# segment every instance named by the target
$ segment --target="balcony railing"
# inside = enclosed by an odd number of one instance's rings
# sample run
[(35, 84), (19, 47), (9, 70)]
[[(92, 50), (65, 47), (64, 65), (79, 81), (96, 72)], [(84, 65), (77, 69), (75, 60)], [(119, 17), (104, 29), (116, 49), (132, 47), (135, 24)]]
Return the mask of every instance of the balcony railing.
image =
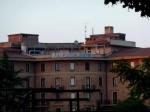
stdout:
[[(64, 85), (55, 85), (55, 88), (59, 90), (64, 90)], [(51, 87), (53, 87), (52, 85)]]
[[(49, 106), (49, 101), (42, 101), (40, 102), (35, 102), (35, 106), (38, 107), (44, 107)], [(29, 107), (32, 106), (32, 102), (27, 102), (26, 105), (27, 106)]]
[(122, 101), (119, 99), (113, 99), (115, 100), (111, 99), (105, 99), (103, 100), (98, 100), (97, 103), (99, 102), (101, 104), (107, 105), (116, 104)]
[(82, 85), (82, 89), (85, 90), (91, 90), (96, 89), (96, 85)]

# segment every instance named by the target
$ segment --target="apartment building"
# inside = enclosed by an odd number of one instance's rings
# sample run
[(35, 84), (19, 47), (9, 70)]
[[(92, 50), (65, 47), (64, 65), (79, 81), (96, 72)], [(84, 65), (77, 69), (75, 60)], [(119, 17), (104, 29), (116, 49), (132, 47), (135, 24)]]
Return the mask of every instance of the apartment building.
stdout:
[[(74, 99), (78, 96), (81, 98), (88, 98), (89, 100), (80, 101), (79, 108), (77, 100), (71, 102), (72, 107), (72, 111), (78, 111), (78, 109), (83, 110), (87, 109), (92, 111), (96, 110), (98, 102), (99, 101), (101, 105), (114, 105), (121, 101), (125, 100), (128, 96), (127, 84), (121, 85), (118, 78), (116, 78), (116, 74), (111, 74), (110, 70), (113, 65), (109, 60), (127, 59), (131, 64), (133, 66), (141, 63), (141, 59), (149, 56), (150, 52), (150, 48), (136, 48), (135, 42), (130, 41), (126, 41), (125, 34), (121, 33), (113, 33), (113, 26), (108, 26), (104, 28), (105, 34), (98, 34), (92, 35), (91, 34), (89, 38), (85, 38), (85, 42), (79, 42), (76, 40), (71, 43), (42, 43), (38, 42), (38, 34), (16, 34), (8, 35), (8, 42), (4, 42), (0, 43), (1, 48), (0, 49), (1, 52), (5, 50), (8, 54), (11, 60), (13, 61), (15, 70), (23, 69), (23, 72), (19, 74), (22, 77), (26, 76), (30, 76), (30, 79), (25, 83), (25, 87), (36, 88), (55, 88), (59, 90), (90, 90), (88, 91), (83, 91), (78, 94), (77, 91), (65, 92), (43, 92), (35, 94), (35, 98), (40, 99), (64, 99), (62, 98)], [(37, 112), (57, 112), (70, 111), (70, 106), (68, 101), (49, 101), (37, 102), (35, 106)], [(0, 53), (0, 57), (2, 57), (2, 53)], [(32, 106), (28, 106), (29, 108)], [(98, 90), (100, 91), (93, 91)]]

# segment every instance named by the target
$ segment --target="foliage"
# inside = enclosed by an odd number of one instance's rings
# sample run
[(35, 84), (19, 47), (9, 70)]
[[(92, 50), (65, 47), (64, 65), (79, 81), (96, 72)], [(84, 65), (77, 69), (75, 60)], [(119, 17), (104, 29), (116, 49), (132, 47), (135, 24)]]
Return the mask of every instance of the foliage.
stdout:
[(145, 100), (149, 99), (150, 97), (150, 85), (149, 87), (150, 83), (150, 58), (146, 58), (148, 59), (143, 59), (143, 64), (135, 66), (136, 67), (131, 67), (129, 63), (130, 62), (128, 62), (124, 60), (115, 61), (115, 63), (118, 65), (114, 67), (111, 69), (111, 73), (112, 72), (117, 74), (117, 77), (120, 77), (120, 82), (124, 84), (126, 82), (130, 82), (128, 86), (128, 87), (130, 90), (130, 94), (131, 96)]
[[(27, 80), (28, 78), (29, 77), (22, 78), (18, 76), (21, 72), (22, 70), (15, 71), (12, 63), (9, 59), (8, 54), (7, 56), (6, 52), (3, 52), (3, 58), (0, 63), (0, 89), (12, 89), (18, 86), (23, 86), (23, 82)], [(0, 111), (2, 111), (3, 109), (5, 111), (11, 109), (12, 110), (16, 109), (16, 108), (18, 105), (20, 99), (23, 94), (22, 92), (18, 91), (0, 91)], [(5, 106), (5, 108), (7, 110), (5, 110), (4, 109)]]
[(145, 105), (144, 105), (143, 101), (136, 98), (131, 97), (119, 103), (115, 106), (114, 110), (119, 112), (123, 111), (124, 112), (148, 112), (149, 111), (147, 106)]
[(123, 4), (123, 8), (129, 7), (127, 8), (131, 9), (135, 9), (135, 12), (141, 12), (141, 16), (144, 17), (144, 16), (149, 17), (150, 17), (150, 9), (149, 11), (150, 5), (150, 0), (105, 0), (105, 2), (104, 2), (106, 5), (110, 3), (114, 4), (113, 5), (119, 2), (121, 3), (125, 3)]

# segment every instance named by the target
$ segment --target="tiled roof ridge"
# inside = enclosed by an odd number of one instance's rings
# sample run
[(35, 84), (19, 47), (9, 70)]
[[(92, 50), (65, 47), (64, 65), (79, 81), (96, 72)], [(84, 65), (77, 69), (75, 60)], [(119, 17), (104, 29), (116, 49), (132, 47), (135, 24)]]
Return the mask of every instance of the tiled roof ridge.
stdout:
[(112, 58), (110, 57), (121, 57), (134, 56), (149, 56), (150, 54), (150, 47), (145, 48), (141, 48), (138, 47), (134, 48), (121, 49), (116, 52), (115, 52), (108, 56), (108, 57)]

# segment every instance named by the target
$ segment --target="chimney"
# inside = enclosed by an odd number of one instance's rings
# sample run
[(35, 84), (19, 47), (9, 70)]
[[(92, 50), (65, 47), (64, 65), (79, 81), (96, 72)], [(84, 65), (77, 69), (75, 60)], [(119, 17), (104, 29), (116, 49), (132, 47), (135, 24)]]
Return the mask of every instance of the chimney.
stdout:
[(111, 26), (105, 26), (105, 34), (108, 34), (113, 33), (113, 27)]

